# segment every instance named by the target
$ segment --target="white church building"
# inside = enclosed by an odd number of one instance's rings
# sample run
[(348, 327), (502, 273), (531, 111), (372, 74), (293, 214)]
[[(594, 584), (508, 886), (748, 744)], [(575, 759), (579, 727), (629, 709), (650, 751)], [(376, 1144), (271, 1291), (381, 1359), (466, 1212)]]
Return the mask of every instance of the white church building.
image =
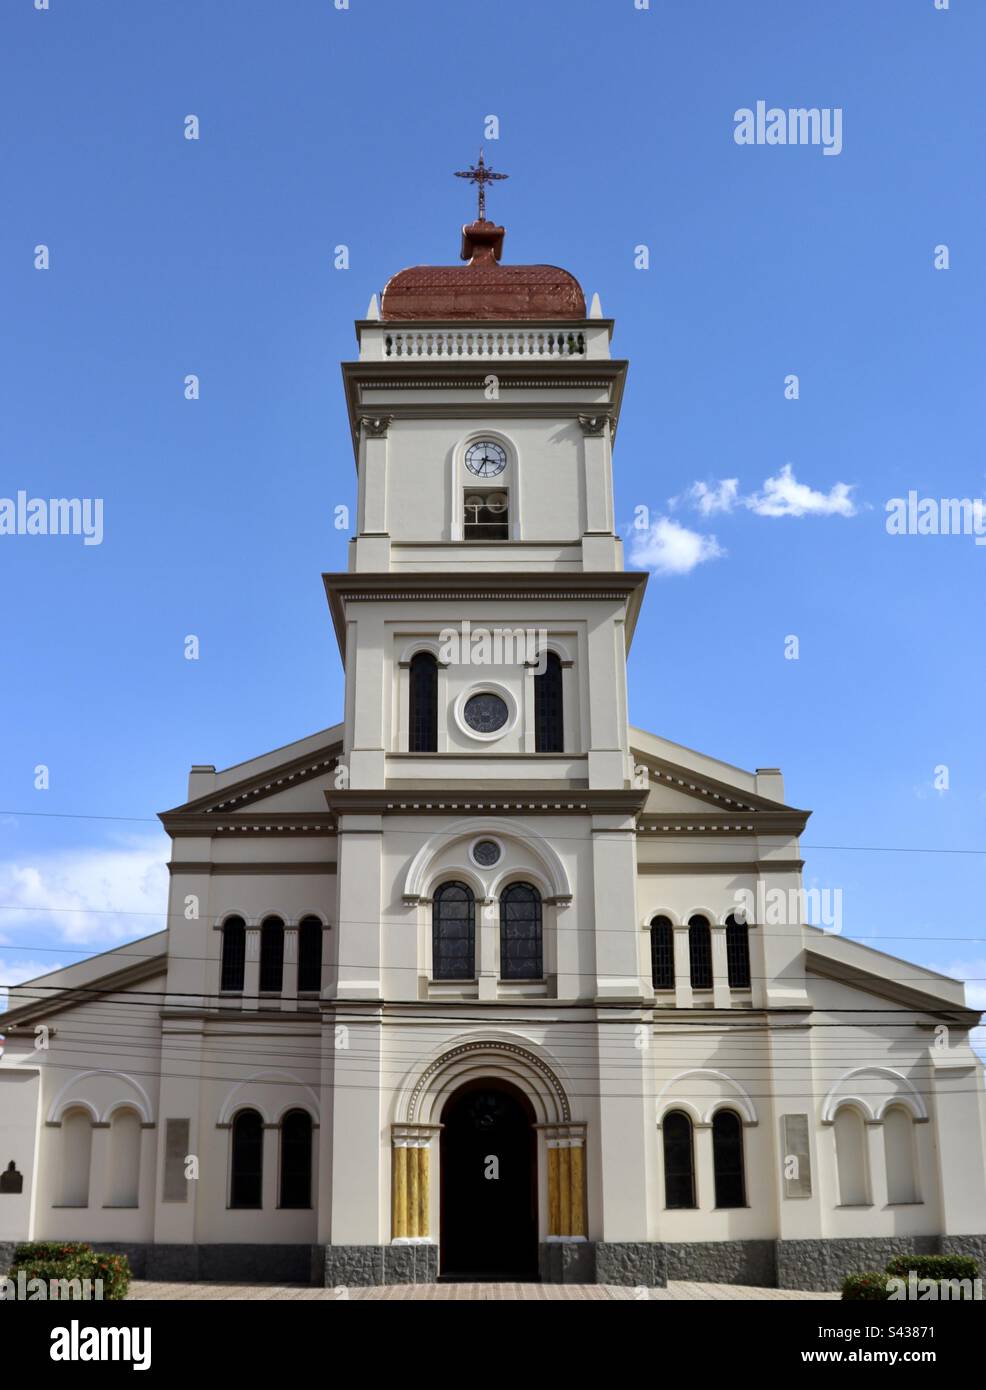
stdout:
[(167, 929), (12, 989), (0, 1070), (0, 1257), (23, 1239), (85, 1239), (129, 1254), (136, 1273), (155, 1278), (311, 1279), (333, 1285), (471, 1279), (660, 1284), (673, 1277), (820, 1289), (905, 1251), (986, 1253), (986, 1100), (962, 983), (803, 923), (801, 836), (809, 814), (789, 804), (776, 767), (747, 771), (629, 725), (626, 664), (648, 576), (626, 570), (614, 512), (613, 455), (628, 364), (610, 353), (614, 325), (564, 269), (502, 264), (504, 229), (483, 218), (462, 229), (461, 265), (401, 270), (356, 325), (358, 356), (342, 365), (356, 467), (355, 525), (346, 572), (323, 575), (332, 630), (346, 674), (340, 723), (231, 767), (192, 766), (186, 801), (160, 817), (173, 842)]

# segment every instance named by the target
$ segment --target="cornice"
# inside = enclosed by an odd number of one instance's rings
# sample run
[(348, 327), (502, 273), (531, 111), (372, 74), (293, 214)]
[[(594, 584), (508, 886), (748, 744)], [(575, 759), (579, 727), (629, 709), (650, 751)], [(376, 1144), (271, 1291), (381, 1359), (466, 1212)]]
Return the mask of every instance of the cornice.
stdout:
[(337, 863), (333, 860), (260, 861), (252, 859), (247, 861), (172, 861), (167, 866), (170, 875), (240, 876), (245, 875), (329, 875), (337, 873)]
[(719, 860), (661, 861), (642, 861), (638, 858), (637, 869), (638, 875), (711, 875), (716, 874), (734, 876), (739, 874), (760, 875), (782, 872), (799, 872), (803, 869), (804, 861), (800, 859), (782, 860), (767, 859), (732, 861)]
[(527, 814), (578, 815), (615, 814), (629, 816), (639, 814), (647, 793), (634, 789), (579, 790), (575, 792), (516, 791), (500, 793), (485, 791), (471, 792), (436, 790), (417, 790), (411, 793), (397, 793), (389, 789), (341, 789), (325, 791), (326, 803), (336, 815), (353, 814), (445, 815), (452, 813), (508, 814), (519, 811)]
[(189, 811), (182, 810), (162, 813), (160, 817), (165, 830), (173, 838), (182, 836), (210, 838), (220, 836), (230, 839), (246, 836), (333, 836), (335, 832), (334, 818), (326, 812), (303, 812), (291, 814), (232, 817), (203, 810)]
[(361, 573), (357, 571), (326, 573), (322, 576), (340, 651), (345, 661), (346, 645), (346, 604), (359, 602), (442, 601), (576, 600), (587, 601), (620, 601), (626, 604), (625, 645), (629, 649), (648, 578), (647, 572), (615, 570), (603, 571), (499, 572), (462, 571), (437, 575), (430, 572), (410, 571)]
[(643, 812), (637, 834), (647, 837), (702, 835), (766, 834), (796, 836), (802, 832), (811, 813), (792, 809), (780, 812), (754, 810), (745, 814), (732, 814), (724, 812), (697, 812), (656, 814)]
[[(570, 390), (608, 391), (609, 401), (591, 405), (591, 416), (608, 415), (611, 423), (611, 437), (615, 440), (628, 366), (627, 359), (532, 359), (527, 361), (467, 358), (417, 360), (349, 361), (341, 365), (355, 459), (358, 465), (361, 418), (454, 418), (495, 420), (496, 416), (517, 418), (544, 417), (578, 419), (589, 414), (587, 403), (548, 398), (527, 404), (485, 399), (485, 389), (490, 373), (496, 376), (501, 390), (535, 391)], [(366, 404), (361, 397), (366, 390), (389, 392), (460, 390), (475, 393), (468, 402), (394, 402)]]

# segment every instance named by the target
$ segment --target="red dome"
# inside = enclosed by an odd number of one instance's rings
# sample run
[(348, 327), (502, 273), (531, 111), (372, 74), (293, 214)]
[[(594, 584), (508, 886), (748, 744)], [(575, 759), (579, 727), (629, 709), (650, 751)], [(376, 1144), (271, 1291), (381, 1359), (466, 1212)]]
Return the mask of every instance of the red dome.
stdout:
[(411, 321), (584, 319), (586, 314), (584, 294), (577, 280), (565, 270), (549, 265), (503, 266), (499, 263), (505, 231), (491, 222), (481, 221), (463, 227), (461, 258), (469, 263), (464, 266), (416, 266), (401, 271), (389, 280), (382, 294), (381, 319)]

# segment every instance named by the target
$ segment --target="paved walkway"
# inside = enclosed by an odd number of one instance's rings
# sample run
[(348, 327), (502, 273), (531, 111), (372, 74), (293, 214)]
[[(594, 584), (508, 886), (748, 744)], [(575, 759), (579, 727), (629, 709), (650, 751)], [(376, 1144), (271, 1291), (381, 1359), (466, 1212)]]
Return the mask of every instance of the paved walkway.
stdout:
[(396, 1301), (439, 1300), (474, 1301), (556, 1300), (567, 1301), (633, 1301), (838, 1300), (839, 1293), (785, 1290), (734, 1285), (673, 1281), (664, 1289), (648, 1289), (609, 1285), (479, 1284), (397, 1285), (381, 1287), (325, 1288), (295, 1285), (267, 1285), (133, 1281), (128, 1296), (134, 1300), (207, 1300)]

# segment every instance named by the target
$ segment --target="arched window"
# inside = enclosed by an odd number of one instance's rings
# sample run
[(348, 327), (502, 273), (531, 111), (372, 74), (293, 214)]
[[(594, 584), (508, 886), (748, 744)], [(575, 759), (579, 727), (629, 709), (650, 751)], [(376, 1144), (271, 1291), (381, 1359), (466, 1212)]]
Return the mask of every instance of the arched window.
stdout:
[(475, 905), (472, 891), (462, 882), (447, 882), (435, 892), (433, 903), (433, 977), (437, 980), (472, 980), (475, 976)]
[(138, 1208), (141, 1146), (141, 1118), (133, 1109), (121, 1108), (114, 1113), (111, 1121), (107, 1188), (105, 1205), (109, 1207)]
[(543, 975), (542, 902), (540, 893), (530, 884), (518, 883), (505, 888), (500, 897), (500, 950), (502, 979), (540, 980)]
[(311, 1207), (312, 1151), (312, 1119), (306, 1111), (292, 1110), (284, 1116), (281, 1127), (280, 1208), (306, 1209)]
[(651, 958), (653, 989), (658, 990), (669, 990), (675, 987), (673, 930), (671, 920), (663, 915), (652, 919), (650, 930)]
[(263, 1138), (264, 1131), (262, 1117), (255, 1110), (243, 1110), (238, 1113), (233, 1123), (232, 1136), (232, 1164), (230, 1198), (230, 1207), (240, 1209), (261, 1209), (262, 1202)]
[(692, 1208), (696, 1206), (695, 1193), (692, 1125), (688, 1115), (679, 1111), (673, 1111), (665, 1116), (662, 1127), (664, 1160), (665, 1202), (668, 1208)]
[(865, 1130), (861, 1114), (853, 1106), (841, 1106), (837, 1113), (834, 1122), (840, 1206), (860, 1206), (869, 1204), (868, 1192)]
[(555, 652), (546, 652), (545, 657), (545, 670), (534, 678), (535, 694), (535, 748), (537, 752), (564, 752), (563, 689), (561, 660)]
[(409, 676), (409, 726), (408, 747), (410, 752), (437, 751), (437, 711), (438, 669), (436, 657), (431, 652), (423, 651), (415, 654), (410, 663)]
[(319, 918), (307, 917), (300, 922), (298, 932), (298, 977), (297, 986), (299, 993), (320, 993), (321, 989), (323, 926)]
[(914, 1203), (919, 1200), (916, 1180), (913, 1123), (912, 1116), (903, 1106), (892, 1106), (886, 1112), (884, 1118), (884, 1133), (887, 1175), (887, 1199), (890, 1204)]
[(750, 988), (751, 980), (748, 925), (731, 915), (726, 922), (726, 940), (728, 983), (731, 988)]
[(91, 1116), (85, 1109), (76, 1108), (66, 1111), (62, 1118), (61, 1139), (61, 1165), (58, 1206), (87, 1208), (89, 1201), (92, 1132)]
[(713, 1118), (712, 1129), (715, 1194), (715, 1204), (717, 1208), (733, 1208), (746, 1206), (742, 1124), (738, 1114), (729, 1110), (718, 1110)]
[(283, 986), (284, 930), (283, 923), (280, 918), (270, 917), (263, 922), (261, 928), (259, 985), (260, 993), (269, 993), (280, 994)]
[(711, 989), (713, 984), (711, 934), (709, 922), (703, 916), (693, 916), (689, 922), (689, 952), (691, 985), (693, 989)]
[(241, 917), (230, 917), (222, 926), (222, 948), (221, 991), (242, 992), (244, 987), (245, 965), (245, 923)]

